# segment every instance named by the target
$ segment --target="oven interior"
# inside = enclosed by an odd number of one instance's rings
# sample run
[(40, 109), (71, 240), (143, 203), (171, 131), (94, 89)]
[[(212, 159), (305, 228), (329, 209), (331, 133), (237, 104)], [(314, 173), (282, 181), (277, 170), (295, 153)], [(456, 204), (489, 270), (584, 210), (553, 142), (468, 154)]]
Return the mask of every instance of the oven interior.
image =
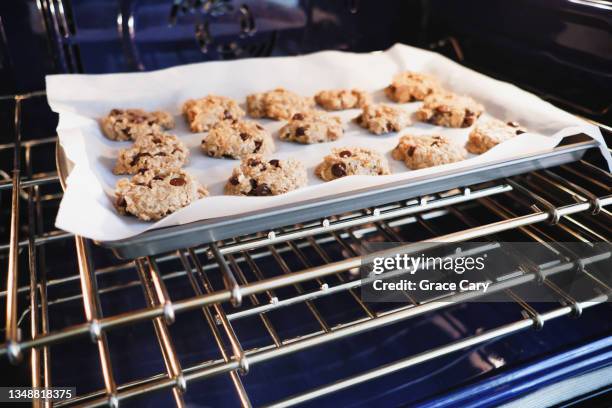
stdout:
[[(564, 292), (553, 274), (525, 283), (522, 279), (537, 260), (517, 256), (500, 275), (521, 272), (511, 287), (499, 291), (508, 301), (491, 303), (407, 299), (405, 304), (372, 304), (361, 301), (358, 277), (351, 262), (368, 253), (373, 243), (472, 239), (483, 242), (610, 242), (612, 216), (606, 206), (612, 203), (611, 178), (598, 151), (592, 150), (579, 162), (380, 206), (205, 245), (132, 260), (121, 259), (92, 242), (53, 227), (62, 193), (55, 162), (57, 116), (48, 108), (43, 90), (45, 73), (96, 73), (147, 70), (200, 61), (301, 54), (326, 49), (366, 52), (384, 49), (398, 42), (435, 50), (465, 65), (528, 90), (558, 106), (597, 124), (610, 141), (612, 77), (612, 7), (601, 2), (584, 0), (554, 1), (338, 1), (116, 0), (29, 0), (1, 5), (0, 79), (0, 277), (0, 368), (5, 386), (77, 386), (77, 398), (52, 405), (117, 406), (267, 406), (498, 406), (562, 382), (591, 375), (589, 390), (566, 397), (577, 402), (587, 394), (591, 403), (606, 407), (612, 358), (609, 276), (595, 274), (560, 243), (554, 264), (576, 269), (586, 276), (587, 288), (579, 299)], [(520, 291), (533, 284), (551, 296), (549, 302), (525, 302)]]

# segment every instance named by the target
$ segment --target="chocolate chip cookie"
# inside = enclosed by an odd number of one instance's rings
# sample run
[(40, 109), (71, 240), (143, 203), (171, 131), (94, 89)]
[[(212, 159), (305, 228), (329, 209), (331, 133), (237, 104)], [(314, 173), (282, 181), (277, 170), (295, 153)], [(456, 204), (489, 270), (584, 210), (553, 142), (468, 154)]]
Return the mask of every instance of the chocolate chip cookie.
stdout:
[(256, 118), (268, 118), (278, 120), (288, 120), (294, 113), (302, 111), (308, 110), (314, 106), (314, 102), (312, 98), (308, 97), (304, 97), (282, 88), (278, 88), (268, 92), (251, 94), (247, 96), (247, 111), (250, 116)]
[(324, 181), (328, 181), (351, 175), (385, 175), (390, 174), (388, 163), (385, 157), (375, 150), (357, 147), (347, 147), (343, 148), (333, 148), (331, 154), (324, 157), (323, 162), (319, 164), (315, 170), (315, 174)]
[(283, 160), (274, 159), (268, 160), (264, 159), (262, 155), (252, 155), (242, 161), (239, 167), (234, 169), (232, 175), (226, 185), (225, 190), (226, 194), (233, 195), (261, 196), (280, 195), (307, 185), (307, 176), (305, 167), (301, 162), (293, 159)]
[(418, 120), (431, 123), (440, 126), (455, 128), (461, 128), (470, 127), (482, 113), (485, 108), (470, 97), (457, 95), (452, 93), (442, 92), (444, 93), (435, 93), (425, 98), (422, 107), (415, 113)]
[(121, 149), (115, 166), (113, 170), (113, 174), (133, 174), (151, 169), (176, 169), (180, 168), (187, 162), (189, 153), (187, 147), (176, 136), (165, 133), (158, 133), (156, 134), (140, 136), (130, 148)]
[(399, 107), (383, 104), (364, 105), (362, 114), (355, 118), (355, 122), (362, 127), (377, 135), (401, 130), (411, 124), (410, 115), (408, 112)]
[(209, 95), (199, 99), (186, 101), (183, 105), (182, 111), (186, 118), (191, 131), (195, 133), (209, 131), (218, 121), (239, 119), (245, 115), (244, 111), (239, 107), (238, 103), (229, 97), (214, 95)]
[(523, 133), (527, 132), (526, 128), (521, 127), (518, 123), (513, 121), (505, 122), (495, 119), (490, 119), (484, 120), (480, 119), (476, 124), (474, 128), (469, 135), (468, 141), (466, 145), (467, 150), (471, 153), (477, 154), (481, 154), (501, 143)]
[(157, 220), (186, 206), (198, 199), (208, 195), (207, 191), (188, 173), (180, 169), (151, 169), (135, 175), (130, 179), (120, 179), (117, 183), (115, 193), (116, 198), (115, 205), (117, 211), (123, 215), (131, 214), (145, 221)]
[(341, 119), (336, 116), (326, 114), (320, 111), (310, 110), (311, 111), (299, 112), (294, 114), (286, 125), (279, 130), (279, 136), (281, 140), (291, 141), (304, 144), (327, 142), (336, 140), (343, 135), (343, 129)]
[(222, 121), (215, 124), (202, 141), (201, 147), (205, 154), (212, 157), (220, 157), (232, 159), (239, 159), (248, 155), (259, 153), (263, 155), (271, 153), (275, 150), (274, 142), (270, 134), (259, 124), (253, 121), (233, 120), (235, 121)]
[(324, 90), (317, 93), (314, 98), (316, 103), (324, 109), (327, 110), (340, 110), (360, 108), (369, 103), (371, 98), (366, 92), (358, 89), (335, 89), (333, 90)]
[(395, 75), (390, 85), (385, 88), (385, 94), (391, 100), (399, 103), (403, 103), (423, 100), (424, 98), (441, 89), (441, 87), (437, 79), (430, 75), (407, 71)]
[(417, 136), (411, 135), (406, 135), (401, 137), (399, 142), (392, 152), (392, 157), (397, 160), (402, 160), (409, 168), (414, 170), (431, 167), (438, 165), (456, 162), (463, 160), (467, 157), (467, 153), (464, 147), (453, 142), (445, 136), (431, 135), (421, 135)]
[(172, 129), (175, 125), (174, 119), (170, 113), (163, 111), (148, 112), (141, 109), (112, 109), (109, 114), (101, 119), (100, 124), (103, 132), (108, 139), (119, 141), (123, 141), (134, 140), (140, 136), (163, 131), (165, 129)]

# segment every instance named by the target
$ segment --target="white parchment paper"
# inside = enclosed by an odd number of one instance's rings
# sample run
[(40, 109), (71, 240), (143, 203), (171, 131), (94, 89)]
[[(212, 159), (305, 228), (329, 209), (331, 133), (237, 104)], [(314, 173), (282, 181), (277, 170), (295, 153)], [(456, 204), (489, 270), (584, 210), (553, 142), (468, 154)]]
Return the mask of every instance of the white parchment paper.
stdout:
[[(512, 85), (492, 79), (461, 66), (438, 54), (399, 44), (384, 52), (361, 54), (329, 51), (296, 57), (263, 58), (193, 64), (153, 72), (97, 75), (53, 75), (46, 78), (48, 103), (59, 115), (58, 136), (67, 156), (76, 165), (67, 180), (67, 187), (56, 220), (56, 227), (96, 240), (115, 240), (130, 237), (149, 229), (187, 223), (199, 220), (240, 214), (388, 183), (453, 169), (459, 170), (473, 165), (548, 151), (554, 148), (564, 136), (585, 133), (605, 146), (598, 128)], [(392, 159), (390, 153), (403, 133), (424, 134), (438, 132), (465, 144), (470, 129), (448, 129), (418, 122), (400, 132), (379, 136), (372, 135), (350, 122), (360, 111), (350, 110), (337, 113), (345, 123), (345, 136), (336, 142), (312, 145), (299, 145), (278, 140), (277, 131), (285, 122), (259, 121), (275, 136), (277, 151), (273, 156), (281, 159), (296, 157), (303, 161), (309, 171), (309, 186), (281, 196), (267, 197), (236, 197), (223, 195), (223, 186), (238, 161), (205, 157), (200, 151), (200, 143), (205, 134), (191, 134), (179, 112), (185, 99), (202, 97), (210, 93), (229, 96), (243, 103), (247, 94), (283, 87), (304, 95), (312, 95), (322, 89), (356, 87), (372, 92), (376, 101), (387, 102), (382, 91), (394, 74), (404, 70), (411, 70), (435, 74), (445, 87), (457, 93), (470, 95), (485, 106), (486, 114), (504, 120), (517, 120), (531, 131), (499, 145), (486, 153), (458, 163), (415, 171), (408, 170), (403, 163)], [(104, 138), (97, 121), (112, 108), (142, 108), (148, 110), (167, 110), (176, 115), (177, 128), (173, 130), (190, 148), (191, 159), (187, 168), (212, 194), (154, 224), (118, 214), (112, 205), (115, 182), (121, 177), (111, 174), (119, 149), (129, 146), (130, 142), (114, 142)], [(352, 176), (325, 183), (314, 176), (313, 169), (331, 149), (340, 146), (359, 146), (375, 148), (387, 155), (393, 174), (388, 176)], [(402, 105), (407, 110), (414, 113), (420, 102)], [(602, 149), (611, 165), (608, 150)]]

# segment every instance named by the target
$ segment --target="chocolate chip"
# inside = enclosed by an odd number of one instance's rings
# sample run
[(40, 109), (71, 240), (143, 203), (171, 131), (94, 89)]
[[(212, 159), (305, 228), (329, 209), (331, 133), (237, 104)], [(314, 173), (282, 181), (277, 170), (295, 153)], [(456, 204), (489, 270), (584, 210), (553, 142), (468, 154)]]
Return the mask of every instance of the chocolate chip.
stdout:
[(520, 135), (521, 134), (526, 133), (526, 132), (520, 129), (516, 130), (516, 135)]
[(391, 92), (395, 92), (396, 91), (396, 87), (393, 85), (389, 85), (388, 88)]
[(117, 109), (113, 109), (110, 111), (110, 115), (119, 115), (119, 114), (123, 113), (122, 110)]
[(356, 117), (355, 116), (354, 120), (357, 124), (361, 124), (363, 121), (363, 115), (360, 115)]
[(439, 145), (437, 141), (433, 141), (435, 142), (432, 142), (430, 146), (432, 147), (436, 146), (440, 146)]
[(237, 185), (239, 184), (239, 180), (237, 176), (235, 175), (231, 177), (229, 181), (232, 185)]
[(254, 167), (260, 164), (262, 162), (258, 159), (254, 159), (252, 158), (248, 160), (247, 163), (249, 166)]
[(259, 196), (267, 196), (272, 194), (272, 192), (270, 188), (267, 184), (263, 183), (259, 185), (258, 185), (256, 189), (255, 190), (254, 195)]
[(186, 180), (182, 178), (172, 178), (169, 183), (174, 186), (182, 186), (186, 184)]
[(386, 130), (389, 132), (390, 132), (394, 131), (394, 127), (392, 123), (391, 122), (387, 122), (386, 126)]
[(306, 129), (303, 127), (297, 127), (295, 131), (295, 135), (297, 136), (301, 136), (305, 135), (306, 131), (305, 133)]
[(342, 151), (337, 155), (342, 158), (351, 157), (352, 155), (352, 153), (350, 151), (346, 150)]
[(280, 163), (279, 160), (275, 159), (269, 161), (269, 164), (274, 166), (276, 167), (280, 167)]
[(130, 164), (131, 166), (135, 166), (137, 164), (141, 157), (151, 157), (151, 154), (147, 153), (137, 153), (133, 158)]
[(513, 121), (509, 121), (508, 123), (507, 121), (507, 125), (513, 127), (519, 127), (519, 124), (517, 122)]
[(470, 111), (466, 111), (462, 127), (468, 127), (472, 125), (475, 121), (476, 120), (476, 116), (474, 112)]
[(118, 197), (116, 201), (116, 206), (122, 208), (123, 208), (127, 207), (127, 203), (124, 198), (125, 197)]
[(242, 132), (240, 134), (240, 138), (244, 141), (245, 141), (251, 136), (248, 133)]
[(332, 174), (337, 177), (342, 177), (347, 175), (346, 170), (346, 165), (343, 163), (334, 163), (336, 164), (332, 165), (331, 170)]
[(261, 124), (257, 124), (255, 125), (257, 129), (262, 130), (264, 129), (263, 126), (259, 125)]
[(416, 146), (413, 145), (409, 146), (409, 147), (407, 151), (407, 155), (410, 157), (412, 157), (416, 149)]
[(158, 144), (162, 143), (162, 140), (158, 138), (154, 138), (152, 139), (153, 143)]
[(304, 119), (304, 115), (301, 113), (295, 113), (292, 118), (294, 120), (302, 120)]
[(230, 120), (228, 119), (233, 119), (233, 117), (229, 111), (230, 110), (224, 110), (223, 116), (224, 114), (224, 119)]
[(257, 188), (258, 182), (254, 179), (250, 179), (250, 184), (253, 190)]
[(258, 153), (261, 148), (263, 142), (259, 140), (257, 140), (253, 143), (255, 144), (255, 148), (253, 152), (254, 153)]

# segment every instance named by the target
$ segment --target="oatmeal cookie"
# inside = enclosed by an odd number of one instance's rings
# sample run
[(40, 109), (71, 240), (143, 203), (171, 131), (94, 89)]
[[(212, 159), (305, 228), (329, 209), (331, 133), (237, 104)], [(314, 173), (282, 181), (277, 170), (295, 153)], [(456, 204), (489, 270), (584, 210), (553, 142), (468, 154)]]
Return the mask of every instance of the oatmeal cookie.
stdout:
[(163, 111), (148, 112), (141, 109), (112, 109), (107, 116), (103, 117), (100, 122), (103, 132), (108, 139), (119, 141), (125, 141), (134, 140), (143, 135), (159, 132), (165, 129), (172, 129), (175, 125), (174, 119), (170, 113)]
[(371, 98), (366, 92), (358, 89), (335, 89), (333, 90), (324, 90), (319, 92), (314, 96), (315, 102), (325, 110), (343, 110), (348, 109), (361, 108), (370, 102)]
[(242, 161), (240, 166), (235, 168), (225, 188), (226, 194), (233, 195), (264, 196), (283, 194), (307, 185), (307, 176), (305, 167), (301, 162), (293, 159), (283, 160), (274, 159), (270, 160), (264, 159), (262, 155), (252, 155)]
[(401, 160), (405, 162), (406, 166), (413, 170), (431, 167), (438, 165), (460, 161), (466, 159), (467, 153), (463, 147), (453, 142), (446, 137), (435, 135), (422, 135), (416, 136), (410, 135), (406, 135), (401, 137), (399, 142), (392, 152), (392, 157), (397, 160)]
[(195, 133), (209, 131), (218, 121), (239, 119), (245, 115), (244, 111), (239, 107), (238, 103), (229, 97), (213, 95), (210, 95), (196, 100), (191, 99), (185, 102), (182, 109), (189, 125), (191, 131)]
[(381, 134), (398, 131), (410, 125), (411, 124), (410, 115), (408, 112), (399, 107), (382, 104), (377, 104), (373, 105), (367, 105), (363, 107), (362, 114), (355, 118), (355, 122), (364, 128), (375, 134)]
[(182, 167), (188, 160), (189, 152), (186, 146), (176, 136), (165, 133), (159, 133), (150, 135), (144, 135), (138, 138), (130, 148), (121, 149), (115, 166), (113, 170), (113, 174), (133, 174), (150, 169), (158, 168), (177, 169)]
[(117, 211), (123, 215), (131, 214), (145, 221), (158, 220), (169, 214), (174, 212), (198, 199), (208, 195), (207, 191), (186, 171), (179, 169), (151, 169), (142, 173), (138, 173), (130, 179), (120, 179), (117, 183), (115, 193), (116, 198), (115, 205)]
[(278, 88), (268, 92), (251, 94), (247, 96), (247, 111), (250, 116), (256, 118), (268, 118), (278, 120), (288, 120), (294, 113), (310, 109), (314, 106), (314, 102), (312, 98), (308, 97), (304, 97), (282, 88)]
[(390, 85), (385, 88), (385, 93), (388, 98), (394, 102), (403, 103), (417, 101), (421, 101), (429, 95), (441, 89), (441, 87), (437, 79), (430, 75), (407, 71), (395, 75)]
[(275, 150), (274, 142), (270, 134), (259, 124), (253, 121), (248, 121), (237, 120), (233, 121), (222, 121), (215, 124), (202, 141), (201, 147), (205, 154), (212, 157), (220, 157), (232, 159), (239, 159), (251, 154), (258, 153), (265, 155), (271, 153)]
[(481, 154), (501, 143), (523, 133), (528, 132), (516, 122), (511, 121), (505, 122), (495, 119), (481, 120), (476, 123), (474, 128), (469, 135), (468, 141), (466, 147), (469, 152), (475, 154)]
[(342, 177), (352, 175), (385, 175), (390, 174), (388, 163), (385, 157), (375, 150), (357, 147), (347, 147), (343, 148), (333, 148), (331, 154), (324, 157), (323, 162), (319, 164), (315, 170), (315, 174), (324, 181), (330, 181)]
[(425, 98), (422, 107), (415, 113), (418, 120), (431, 123), (440, 126), (455, 128), (461, 128), (470, 127), (483, 112), (484, 107), (469, 97), (444, 92), (446, 93), (435, 93)]
[(279, 136), (281, 140), (292, 141), (304, 144), (308, 144), (335, 141), (343, 135), (343, 129), (341, 119), (336, 116), (326, 114), (320, 111), (310, 110), (311, 111), (299, 112), (294, 114), (286, 125), (279, 130)]

